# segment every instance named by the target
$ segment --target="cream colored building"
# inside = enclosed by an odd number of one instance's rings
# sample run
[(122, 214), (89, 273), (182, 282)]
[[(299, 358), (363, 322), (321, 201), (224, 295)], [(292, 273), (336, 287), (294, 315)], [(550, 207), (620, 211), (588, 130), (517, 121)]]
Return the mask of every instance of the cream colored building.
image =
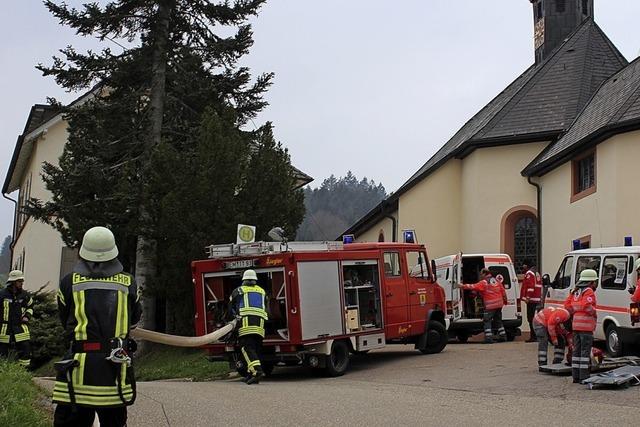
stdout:
[(578, 244), (584, 247), (622, 245), (627, 235), (640, 242), (640, 227), (635, 220), (640, 203), (634, 192), (640, 177), (640, 168), (633, 165), (640, 156), (640, 66), (636, 60), (630, 65), (593, 20), (593, 1), (533, 0), (536, 62), (462, 127), (432, 158), (392, 195), (346, 231), (360, 241), (389, 241), (406, 229), (415, 229), (419, 240), (426, 244), (432, 259), (459, 252), (472, 253), (501, 252), (510, 254), (519, 267), (525, 259), (538, 264), (543, 272), (554, 274), (564, 254)]

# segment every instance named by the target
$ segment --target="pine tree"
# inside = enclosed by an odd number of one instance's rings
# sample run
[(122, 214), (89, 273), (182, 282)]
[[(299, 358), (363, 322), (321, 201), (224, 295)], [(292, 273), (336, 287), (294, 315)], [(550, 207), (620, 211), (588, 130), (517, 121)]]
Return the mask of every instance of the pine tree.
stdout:
[[(44, 165), (44, 179), (54, 199), (46, 203), (35, 200), (27, 210), (32, 216), (57, 227), (67, 245), (76, 246), (85, 230), (97, 224), (109, 226), (115, 233), (122, 251), (123, 260), (128, 269), (135, 269), (142, 286), (156, 275), (156, 242), (154, 232), (156, 189), (149, 186), (156, 152), (162, 149), (187, 150), (195, 144), (203, 110), (209, 106), (218, 112), (233, 107), (236, 126), (244, 124), (267, 104), (261, 97), (271, 83), (272, 74), (262, 74), (253, 83), (248, 69), (237, 66), (238, 59), (247, 53), (253, 42), (248, 18), (256, 15), (264, 0), (213, 1), (209, 0), (116, 0), (105, 4), (89, 3), (77, 9), (62, 3), (46, 0), (45, 5), (61, 24), (73, 28), (81, 36), (96, 36), (102, 42), (128, 45), (122, 53), (115, 53), (110, 46), (98, 52), (79, 53), (71, 47), (61, 49), (62, 58), (55, 58), (51, 66), (38, 66), (45, 76), (53, 76), (59, 85), (69, 90), (85, 90), (93, 87), (93, 97), (63, 110), (69, 125), (69, 139), (58, 166)], [(153, 328), (153, 304), (146, 303), (145, 308), (145, 325)], [(236, 32), (226, 37), (219, 34), (231, 28)]]

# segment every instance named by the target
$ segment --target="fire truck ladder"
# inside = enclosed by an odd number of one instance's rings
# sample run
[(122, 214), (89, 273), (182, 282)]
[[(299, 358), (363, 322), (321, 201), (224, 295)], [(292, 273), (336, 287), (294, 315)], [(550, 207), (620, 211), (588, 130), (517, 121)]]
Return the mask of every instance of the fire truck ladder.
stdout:
[(312, 241), (288, 242), (284, 243), (276, 242), (264, 242), (236, 244), (224, 244), (212, 245), (205, 247), (208, 258), (221, 258), (245, 256), (271, 254), (295, 251), (295, 252), (314, 251), (329, 251), (342, 250), (344, 247), (342, 242), (322, 242)]

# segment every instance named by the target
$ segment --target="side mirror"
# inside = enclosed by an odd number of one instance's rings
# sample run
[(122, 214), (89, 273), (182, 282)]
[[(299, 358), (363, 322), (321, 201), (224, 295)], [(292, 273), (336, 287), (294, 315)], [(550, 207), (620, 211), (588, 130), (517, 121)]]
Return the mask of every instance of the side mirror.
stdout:
[(553, 285), (550, 279), (550, 278), (549, 274), (544, 274), (542, 278), (542, 284), (544, 288), (546, 288), (553, 287)]
[(435, 282), (437, 281), (436, 266), (435, 260), (433, 259), (431, 259), (431, 265), (432, 277), (432, 281)]

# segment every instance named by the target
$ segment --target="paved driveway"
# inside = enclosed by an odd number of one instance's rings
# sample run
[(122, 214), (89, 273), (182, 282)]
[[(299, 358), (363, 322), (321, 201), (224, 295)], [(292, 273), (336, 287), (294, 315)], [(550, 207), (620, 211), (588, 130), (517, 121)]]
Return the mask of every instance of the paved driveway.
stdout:
[(302, 369), (288, 368), (276, 369), (272, 378), (257, 386), (247, 386), (236, 379), (205, 383), (167, 382), (140, 383), (137, 403), (130, 410), (130, 426), (301, 425), (356, 425), (360, 426), (389, 425), (534, 425), (636, 425), (640, 412), (640, 387), (623, 390), (592, 390), (571, 383), (571, 378), (539, 374), (535, 365), (536, 345), (514, 342), (494, 345), (472, 344), (449, 344), (443, 353), (436, 355), (422, 355), (408, 346), (392, 346), (387, 349), (354, 358), (349, 372), (341, 378), (323, 378)]

